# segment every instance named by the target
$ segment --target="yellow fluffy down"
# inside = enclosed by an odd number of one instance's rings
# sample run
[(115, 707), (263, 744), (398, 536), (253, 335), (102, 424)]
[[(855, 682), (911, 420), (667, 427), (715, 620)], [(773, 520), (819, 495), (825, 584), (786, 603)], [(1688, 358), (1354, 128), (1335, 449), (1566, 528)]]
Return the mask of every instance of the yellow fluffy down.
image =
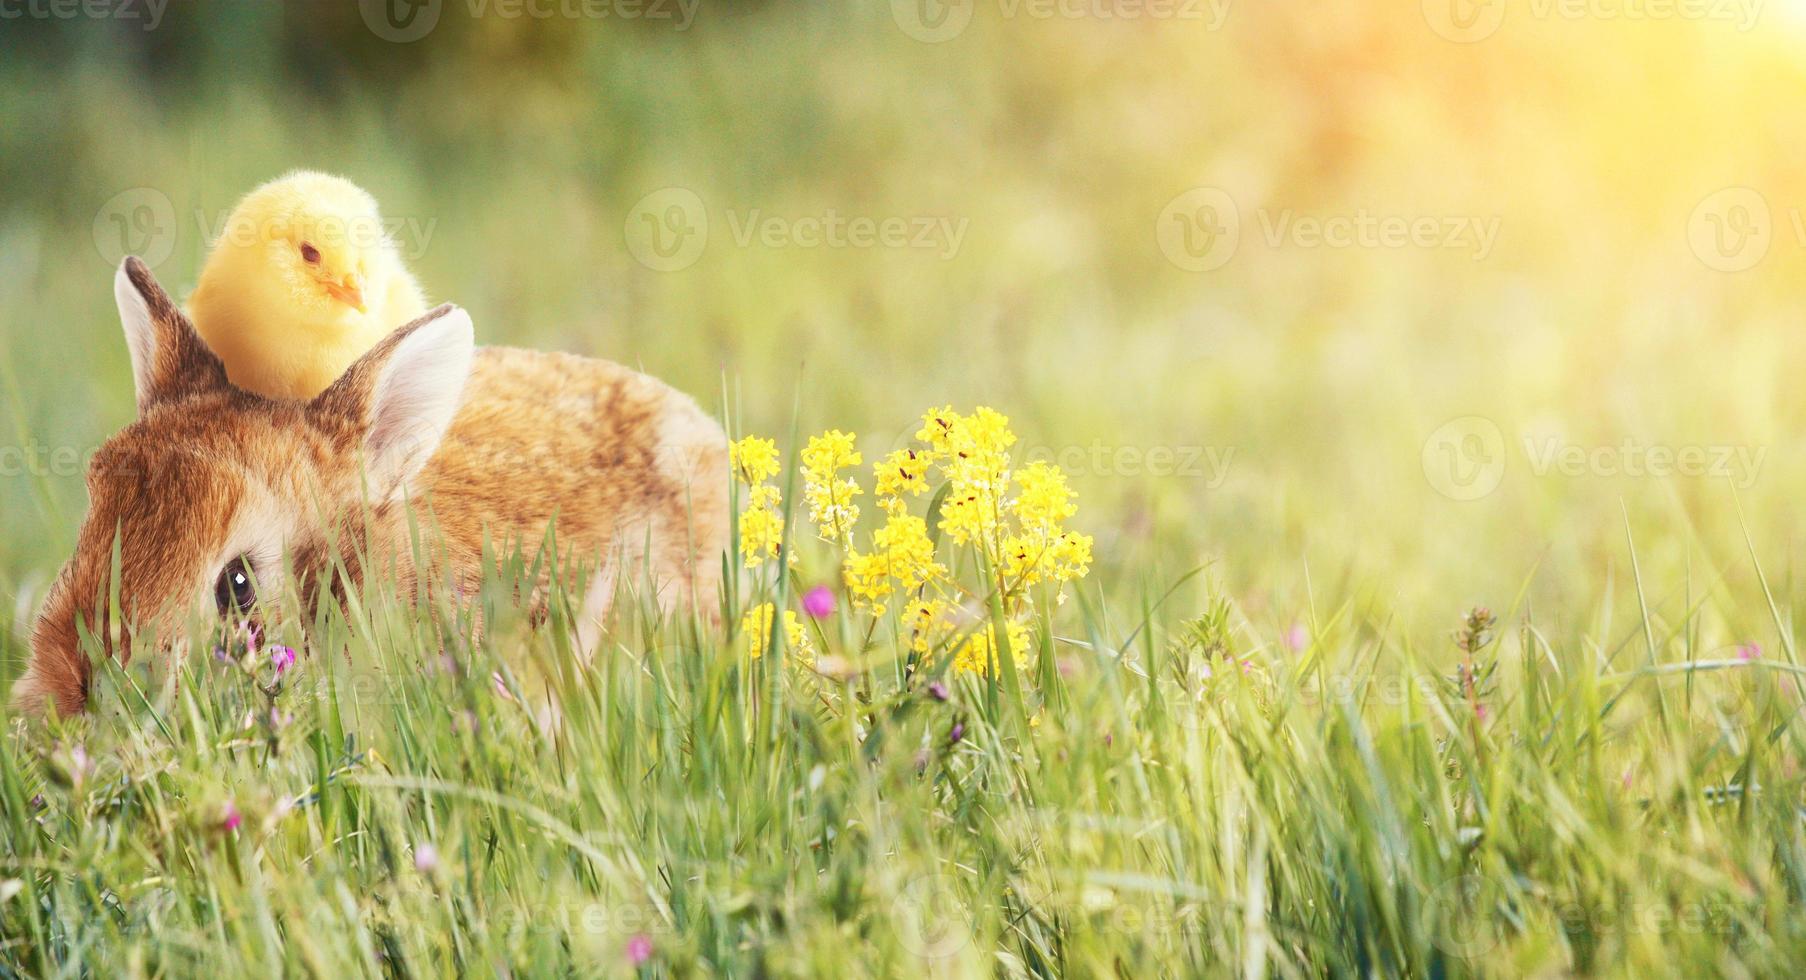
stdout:
[(297, 171), (258, 187), (239, 203), (216, 240), (188, 306), (200, 335), (222, 361), (233, 385), (271, 398), (307, 400), (326, 388), (378, 340), (427, 311), (425, 298), (386, 231), (374, 198), (351, 182), (323, 173)]

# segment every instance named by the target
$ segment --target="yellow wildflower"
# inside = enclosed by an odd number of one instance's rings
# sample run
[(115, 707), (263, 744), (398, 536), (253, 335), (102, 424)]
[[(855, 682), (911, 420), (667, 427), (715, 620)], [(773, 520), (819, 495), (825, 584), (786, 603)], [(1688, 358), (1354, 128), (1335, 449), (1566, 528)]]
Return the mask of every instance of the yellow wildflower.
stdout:
[(1011, 589), (1034, 584), (1040, 580), (1040, 567), (1047, 554), (1044, 542), (1032, 541), (1021, 536), (1011, 535), (1004, 543), (1004, 579)]
[(801, 454), (805, 486), (805, 497), (810, 509), (810, 517), (823, 540), (849, 546), (852, 531), (858, 520), (859, 508), (851, 499), (863, 492), (855, 480), (837, 478), (838, 470), (863, 464), (863, 456), (853, 448), (855, 435), (835, 429), (811, 438)]
[(1072, 532), (1063, 532), (1056, 540), (1048, 555), (1047, 573), (1057, 581), (1065, 582), (1084, 577), (1088, 573), (1092, 558), (1093, 536)]
[(1001, 454), (1016, 442), (1016, 436), (1009, 430), (1007, 417), (987, 407), (980, 406), (956, 428), (955, 449), (981, 454)]
[(754, 436), (747, 436), (730, 444), (730, 463), (735, 475), (749, 487), (747, 508), (740, 518), (740, 552), (747, 568), (757, 568), (769, 557), (776, 558), (782, 539), (784, 521), (779, 511), (781, 492), (775, 487), (765, 485), (764, 481), (775, 475), (779, 469), (779, 458), (775, 441)]
[(953, 624), (950, 605), (946, 600), (936, 597), (924, 597), (914, 599), (907, 603), (902, 613), (903, 626), (910, 631), (910, 647), (920, 653), (929, 652)]
[[(953, 669), (983, 675), (988, 674), (994, 661), (994, 635), (992, 623), (985, 622), (955, 651)], [(1006, 624), (1006, 639), (1015, 665), (1019, 671), (1027, 669), (1029, 645), (1026, 626), (1018, 622), (1012, 621)]]
[(778, 451), (774, 440), (752, 436), (748, 436), (730, 444), (730, 463), (738, 477), (748, 486), (755, 486), (776, 475), (780, 467)]
[(885, 603), (892, 591), (888, 560), (881, 554), (863, 554), (849, 549), (843, 570), (843, 578), (849, 593), (854, 597), (855, 605), (868, 609), (875, 616), (883, 616), (887, 608)]
[[(763, 657), (769, 642), (774, 608), (773, 603), (767, 602), (746, 611), (742, 618), (741, 629), (746, 638), (750, 659), (757, 660)], [(784, 610), (784, 628), (786, 643), (792, 652), (808, 661), (814, 661), (815, 651), (802, 623), (794, 611)]]
[(1006, 584), (1012, 591), (1044, 580), (1050, 580), (1062, 583), (1083, 577), (1088, 572), (1091, 559), (1092, 536), (1063, 531), (1051, 539), (1034, 537), (1012, 536), (1004, 542), (1004, 575)]
[[(809, 517), (818, 535), (841, 549), (841, 572), (850, 601), (861, 611), (881, 618), (894, 608), (911, 647), (920, 653), (937, 649), (960, 629), (954, 597), (965, 590), (953, 581), (929, 535), (930, 519), (956, 547), (975, 547), (1003, 577), (1005, 620), (1022, 616), (1029, 602), (1026, 586), (1048, 582), (1064, 585), (1089, 573), (1094, 539), (1065, 529), (1064, 523), (1076, 513), (1076, 496), (1059, 467), (1039, 461), (1014, 470), (1010, 453), (1017, 440), (1005, 415), (982, 405), (966, 416), (945, 405), (924, 413), (913, 444), (884, 454), (873, 463), (873, 494), (885, 517), (864, 551), (854, 547), (854, 532), (861, 513), (855, 499), (865, 493), (849, 470), (864, 464), (853, 434), (834, 429), (810, 438), (799, 456)], [(774, 442), (750, 437), (734, 444), (732, 458), (736, 476), (751, 486), (749, 511), (741, 526), (741, 546), (750, 568), (775, 555), (784, 532), (777, 489), (764, 484), (781, 469)], [(983, 628), (960, 642), (953, 653), (959, 669), (982, 672), (994, 655), (991, 633)], [(946, 486), (937, 514), (915, 516), (909, 502), (944, 479)], [(1022, 663), (1027, 656), (1027, 628), (1011, 621), (1006, 627), (1013, 662)]]
[(739, 522), (741, 556), (747, 568), (755, 568), (761, 565), (767, 557), (774, 558), (778, 555), (783, 535), (784, 519), (779, 511), (780, 491), (774, 486), (761, 485), (750, 488), (748, 498), (748, 505)]
[(973, 469), (953, 475), (950, 488), (941, 508), (939, 527), (957, 545), (976, 544), (996, 558), (998, 532), (1001, 526), (1001, 483), (996, 474)]
[(1003, 498), (1010, 480), (1009, 448), (1016, 441), (1005, 416), (981, 406), (969, 417), (954, 416), (946, 438), (942, 465), (951, 486), (941, 510), (940, 528), (958, 545), (977, 543), (994, 560), (1000, 559)]
[(946, 569), (935, 560), (934, 544), (928, 539), (925, 520), (899, 510), (889, 514), (885, 525), (873, 533), (874, 551), (864, 554), (849, 549), (843, 576), (848, 589), (861, 604), (872, 607), (874, 615), (882, 615), (885, 608), (884, 602), (895, 591), (914, 591), (925, 583), (946, 576)]
[(1007, 538), (1003, 548), (1005, 579), (1011, 588), (1032, 585), (1046, 578), (1063, 583), (1086, 574), (1091, 558), (1091, 537), (1067, 532), (1061, 526), (1064, 520), (1077, 512), (1072, 500), (1075, 495), (1067, 486), (1063, 471), (1038, 460), (1025, 468), (1015, 477), (1021, 492), (1010, 505), (1022, 532)]
[(916, 433), (915, 438), (936, 450), (943, 450), (947, 448), (953, 433), (962, 418), (949, 406), (932, 409), (922, 415), (922, 428)]
[(806, 472), (821, 477), (840, 469), (862, 464), (862, 455), (854, 448), (856, 438), (855, 434), (832, 429), (810, 438), (800, 457)]
[(1067, 487), (1064, 473), (1058, 468), (1042, 461), (1035, 461), (1015, 475), (1020, 491), (1011, 508), (1025, 532), (1047, 536), (1057, 532), (1066, 518), (1073, 516), (1077, 509), (1071, 500), (1077, 495)]
[(926, 473), (936, 458), (932, 451), (904, 448), (893, 451), (874, 464), (875, 492), (888, 511), (904, 496), (916, 496), (924, 492), (928, 485)]
[(915, 589), (926, 581), (945, 575), (946, 569), (935, 561), (934, 546), (927, 536), (925, 520), (906, 513), (892, 513), (883, 527), (873, 533), (873, 541), (878, 553), (884, 555), (889, 565), (888, 573), (897, 583), (898, 587), (906, 591)]

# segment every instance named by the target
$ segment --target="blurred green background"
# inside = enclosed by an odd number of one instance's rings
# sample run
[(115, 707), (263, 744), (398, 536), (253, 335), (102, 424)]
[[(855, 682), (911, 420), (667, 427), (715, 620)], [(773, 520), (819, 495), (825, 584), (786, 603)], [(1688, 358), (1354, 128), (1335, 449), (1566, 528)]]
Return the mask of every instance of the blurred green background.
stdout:
[[(1631, 533), (1651, 606), (1666, 616), (1703, 601), (1734, 641), (1767, 619), (1741, 521), (1785, 610), (1796, 593), (1805, 402), (1799, 288), (1805, 265), (1806, 4), (1644, 5), (1392, 0), (1354, 4), (989, 0), (809, 4), (447, 1), (413, 10), (370, 3), (175, 3), (157, 20), (137, 2), (63, 18), (44, 0), (7, 0), (0, 22), (0, 499), (0, 584), (11, 594), (12, 650), (73, 538), (85, 495), (67, 454), (87, 451), (132, 417), (130, 374), (111, 299), (111, 270), (124, 250), (147, 253), (178, 297), (192, 288), (209, 235), (241, 193), (293, 167), (334, 170), (373, 191), (430, 295), (471, 309), (481, 341), (570, 350), (636, 364), (718, 406), (725, 388), (744, 429), (785, 437), (793, 423), (859, 431), (872, 459), (934, 404), (992, 404), (1072, 472), (1108, 592), (1158, 587), (1200, 561), (1256, 622), (1277, 629), (1347, 607), (1369, 627), (1437, 637), (1470, 602), (1509, 608), (1522, 591), (1543, 626), (1615, 645), (1632, 629)], [(908, 240), (812, 242), (810, 218), (905, 226)]]

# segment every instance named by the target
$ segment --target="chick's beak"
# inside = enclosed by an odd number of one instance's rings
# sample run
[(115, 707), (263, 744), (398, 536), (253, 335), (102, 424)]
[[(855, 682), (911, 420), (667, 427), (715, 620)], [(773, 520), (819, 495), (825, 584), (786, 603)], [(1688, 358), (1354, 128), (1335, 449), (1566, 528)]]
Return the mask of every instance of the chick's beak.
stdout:
[(346, 276), (342, 282), (327, 282), (324, 289), (336, 299), (353, 307), (361, 313), (369, 312), (363, 293), (363, 280), (354, 273)]

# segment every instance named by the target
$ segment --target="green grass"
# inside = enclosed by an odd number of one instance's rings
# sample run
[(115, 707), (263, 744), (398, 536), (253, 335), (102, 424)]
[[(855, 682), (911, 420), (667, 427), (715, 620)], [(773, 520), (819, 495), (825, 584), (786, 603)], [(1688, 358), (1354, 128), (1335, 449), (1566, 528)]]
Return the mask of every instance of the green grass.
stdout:
[[(991, 404), (1011, 416), (1024, 445), (1077, 451), (1078, 529), (1096, 535), (1097, 568), (1062, 608), (1014, 696), (965, 676), (942, 703), (902, 680), (894, 641), (881, 632), (851, 685), (746, 657), (718, 630), (625, 612), (591, 670), (572, 670), (560, 628), (532, 632), (493, 590), (482, 638), (467, 640), (467, 610), (413, 607), (382, 594), (314, 629), (314, 650), (275, 698), (291, 719), (272, 737), (257, 679), (200, 655), (172, 674), (143, 664), (102, 678), (98, 713), (50, 732), (10, 719), (0, 747), (0, 973), (627, 973), (626, 944), (648, 936), (652, 971), (687, 974), (922, 973), (1014, 974), (1795, 974), (1806, 955), (1797, 648), (1806, 548), (1806, 348), (1800, 342), (1799, 20), (1777, 4), (1747, 33), (1718, 22), (1545, 17), (1515, 3), (1495, 37), (1460, 46), (1434, 36), (1419, 4), (1233, 4), (1225, 24), (1013, 18), (985, 3), (956, 40), (922, 45), (898, 30), (889, 5), (703, 4), (693, 28), (466, 16), (455, 0), (430, 40), (383, 44), (348, 4), (174, 4), (157, 32), (84, 20), (0, 24), (0, 686), (24, 668), (31, 620), (85, 509), (80, 467), (21, 465), (28, 452), (83, 454), (132, 418), (130, 372), (111, 298), (118, 196), (148, 188), (174, 211), (157, 274), (178, 297), (193, 287), (211, 222), (248, 188), (294, 166), (345, 172), (408, 222), (408, 259), (432, 296), (470, 309), (481, 342), (570, 351), (637, 365), (708, 402), (726, 377), (748, 432), (856, 430), (869, 460), (927, 403)], [(742, 245), (732, 229), (753, 214), (803, 219), (838, 215), (968, 220), (960, 252)], [(1494, 250), (1311, 247), (1265, 236), (1268, 221), (1380, 214), (1499, 219)], [(712, 219), (709, 246), (691, 268), (662, 273), (636, 261), (623, 235), (637, 201), (666, 186), (695, 191)], [(1772, 209), (1773, 243), (1754, 269), (1729, 273), (1704, 264), (1688, 229), (1709, 194), (1752, 186)], [(1229, 265), (1191, 273), (1161, 253), (1162, 209), (1206, 184), (1238, 202), (1242, 241)], [(1536, 468), (1545, 445), (1759, 451), (1761, 466), (1730, 476)], [(1425, 477), (1431, 434), (1468, 415), (1497, 424), (1507, 465), (1493, 494), (1453, 501)], [(1152, 450), (1211, 452), (1223, 470), (1148, 467)], [(1488, 643), (1466, 651), (1456, 641), (1473, 606), (1497, 613)], [(76, 788), (56, 776), (78, 744), (96, 767)], [(830, 579), (831, 561), (804, 549), (797, 586)], [(833, 623), (819, 640), (848, 656), (864, 633)], [(556, 738), (531, 723), (552, 697), (567, 707)], [(435, 875), (414, 870), (419, 843), (438, 850)], [(218, 830), (229, 799), (244, 824)]]
[(1682, 604), (1597, 637), (1546, 637), (1521, 609), (1473, 613), (1428, 648), (1342, 606), (1291, 636), (1268, 636), (1213, 590), (1196, 618), (1180, 619), (1151, 591), (1135, 606), (1108, 608), (1081, 588), (1012, 694), (979, 674), (940, 675), (931, 656), (912, 678), (883, 631), (868, 645), (843, 609), (812, 638), (863, 669), (824, 677), (792, 657), (751, 660), (705, 618), (661, 617), (624, 599), (590, 668), (577, 668), (568, 620), (580, 582), (553, 590), (548, 623), (529, 629), (500, 574), (466, 607), (403, 602), (378, 586), (310, 624), (311, 653), (280, 679), (262, 658), (104, 671), (92, 715), (46, 728), (15, 722), (0, 752), (1, 969), (22, 974), (269, 975), (631, 974), (630, 944), (650, 943), (649, 975), (900, 975), (1411, 974), (1791, 972), (1804, 931), (1797, 674), (1790, 653), (1720, 658), (1695, 645), (1701, 617)]

